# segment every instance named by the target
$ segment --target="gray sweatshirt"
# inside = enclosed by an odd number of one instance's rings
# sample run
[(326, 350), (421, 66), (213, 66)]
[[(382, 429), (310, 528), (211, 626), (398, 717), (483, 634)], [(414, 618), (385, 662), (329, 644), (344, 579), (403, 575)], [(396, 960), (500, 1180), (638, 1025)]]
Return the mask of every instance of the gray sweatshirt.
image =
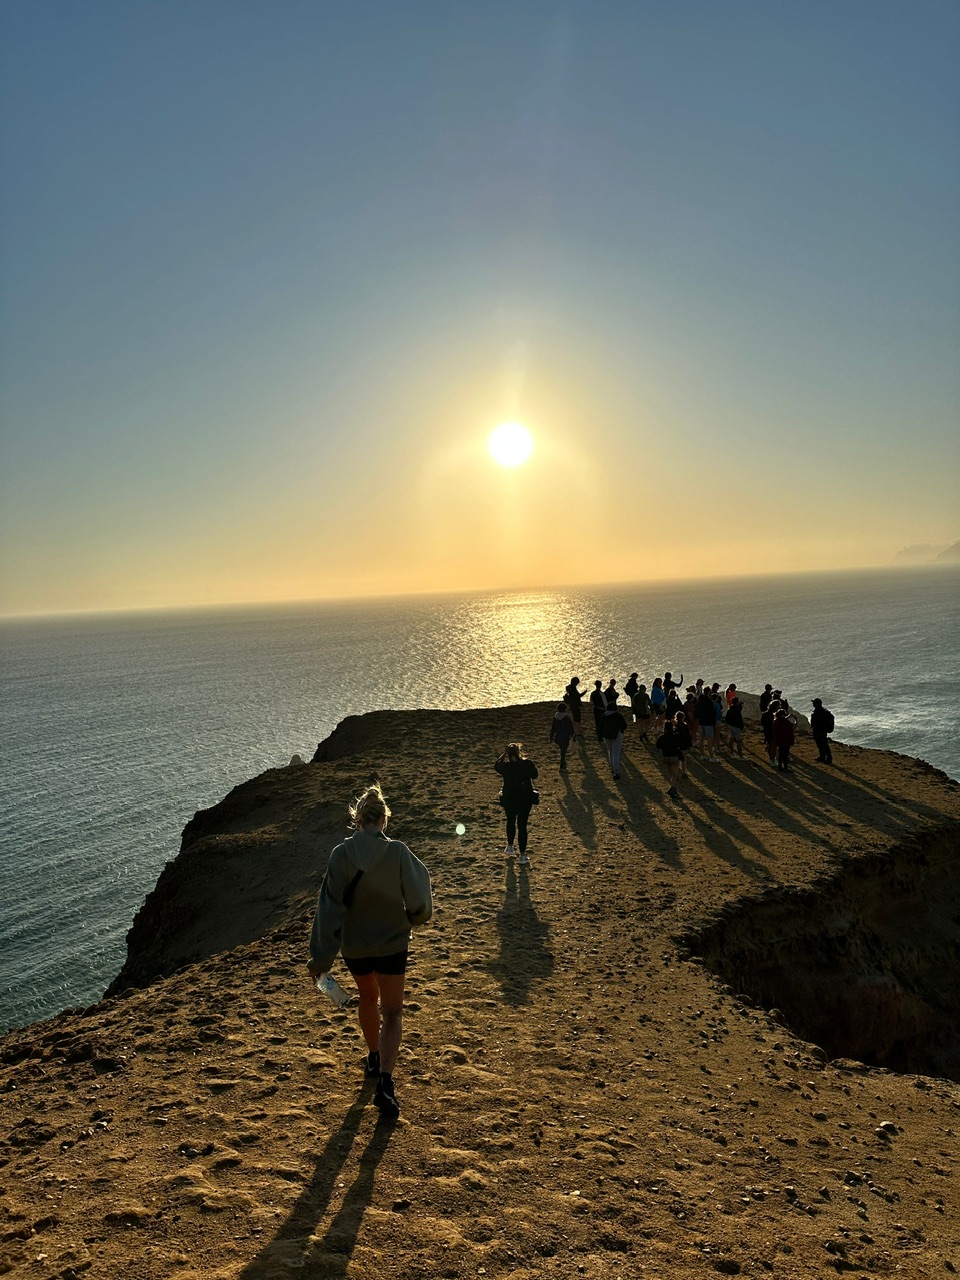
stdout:
[[(398, 954), (409, 948), (411, 926), (425, 923), (433, 913), (432, 892), (428, 870), (401, 841), (389, 839), (379, 831), (361, 830), (334, 847), (321, 887), (310, 941), (312, 969), (328, 972), (339, 951), (346, 959)], [(359, 870), (363, 872), (354, 889), (349, 906), (344, 905), (344, 895)]]

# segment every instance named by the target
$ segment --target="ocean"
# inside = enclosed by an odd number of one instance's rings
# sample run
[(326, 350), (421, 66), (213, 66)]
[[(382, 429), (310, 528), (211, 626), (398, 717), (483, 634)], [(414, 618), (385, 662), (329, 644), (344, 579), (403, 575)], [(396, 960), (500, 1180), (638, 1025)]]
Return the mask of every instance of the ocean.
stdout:
[[(574, 673), (589, 691), (595, 678), (624, 680), (635, 669), (647, 683), (665, 670), (758, 691), (771, 681), (805, 714), (816, 695), (836, 714), (836, 738), (920, 757), (960, 778), (960, 706), (954, 690), (960, 629), (960, 570), (943, 568), (718, 580), (708, 582), (497, 592), (380, 600), (0, 621), (0, 710), (3, 789), (0, 812), (0, 1030), (97, 1000), (124, 961), (126, 929), (166, 862), (176, 856), (182, 828), (196, 810), (214, 804), (233, 786), (300, 753), (306, 759), (344, 716), (381, 708), (465, 708), (557, 699)], [(329, 851), (317, 849), (318, 869)]]

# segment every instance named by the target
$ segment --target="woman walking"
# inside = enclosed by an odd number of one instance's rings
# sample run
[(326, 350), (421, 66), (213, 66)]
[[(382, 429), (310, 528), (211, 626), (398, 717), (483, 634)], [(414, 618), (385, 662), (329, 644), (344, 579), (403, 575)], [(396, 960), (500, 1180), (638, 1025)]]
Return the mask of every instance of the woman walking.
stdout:
[(525, 756), (522, 743), (513, 742), (508, 744), (495, 763), (495, 769), (502, 779), (500, 801), (505, 811), (507, 845), (504, 851), (505, 858), (513, 858), (516, 852), (514, 840), (519, 850), (518, 864), (522, 866), (530, 866), (530, 860), (527, 853), (528, 821), (530, 810), (538, 797), (533, 787), (533, 781), (539, 773), (534, 762)]
[(368, 787), (349, 809), (353, 833), (333, 849), (320, 890), (311, 936), (309, 970), (314, 977), (329, 972), (339, 950), (355, 981), (359, 996), (358, 1018), (368, 1051), (365, 1066), (366, 1075), (377, 1078), (374, 1102), (384, 1116), (395, 1117), (399, 1114), (393, 1076), (402, 1035), (402, 1011), (411, 927), (425, 923), (433, 913), (432, 890), (428, 870), (401, 841), (386, 838), (385, 829), (391, 813), (378, 783)]

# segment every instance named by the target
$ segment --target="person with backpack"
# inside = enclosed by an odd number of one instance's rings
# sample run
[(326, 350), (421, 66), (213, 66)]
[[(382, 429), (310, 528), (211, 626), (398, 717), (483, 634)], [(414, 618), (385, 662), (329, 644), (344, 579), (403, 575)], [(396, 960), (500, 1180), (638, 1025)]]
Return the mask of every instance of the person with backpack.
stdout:
[(608, 704), (601, 726), (604, 743), (614, 780), (620, 778), (620, 766), (624, 736), (627, 726), (626, 719), (620, 711), (616, 702), (611, 700)]
[(812, 703), (814, 709), (810, 719), (811, 729), (818, 751), (817, 762), (832, 764), (832, 753), (828, 735), (833, 732), (835, 727), (835, 720), (833, 714), (824, 707), (821, 698), (813, 698)]
[(645, 684), (640, 684), (636, 693), (632, 699), (632, 708), (638, 728), (640, 738), (644, 740), (648, 738), (649, 725), (652, 713), (652, 703)]
[(570, 744), (576, 735), (576, 730), (574, 722), (565, 703), (559, 703), (550, 728), (549, 740), (557, 744), (560, 752), (559, 771), (566, 771), (566, 755)]

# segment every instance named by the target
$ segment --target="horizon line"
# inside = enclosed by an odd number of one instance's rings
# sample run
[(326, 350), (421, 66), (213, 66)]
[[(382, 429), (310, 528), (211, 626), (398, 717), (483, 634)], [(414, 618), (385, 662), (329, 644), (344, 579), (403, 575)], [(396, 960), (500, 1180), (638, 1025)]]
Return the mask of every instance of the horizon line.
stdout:
[(101, 608), (84, 608), (16, 613), (0, 613), (0, 623), (153, 615), (180, 613), (205, 613), (249, 608), (290, 607), (298, 605), (326, 605), (452, 596), (593, 589), (629, 588), (662, 584), (690, 584), (757, 580), (900, 571), (913, 573), (928, 570), (938, 572), (958, 568), (957, 562), (934, 560), (920, 563), (907, 561), (828, 568), (763, 571), (755, 573), (693, 575), (678, 579), (668, 578), (589, 580), (561, 583), (448, 588), (391, 592), (376, 592), (347, 596), (338, 595), (248, 599), (201, 603), (175, 603), (152, 605), (123, 605)]

